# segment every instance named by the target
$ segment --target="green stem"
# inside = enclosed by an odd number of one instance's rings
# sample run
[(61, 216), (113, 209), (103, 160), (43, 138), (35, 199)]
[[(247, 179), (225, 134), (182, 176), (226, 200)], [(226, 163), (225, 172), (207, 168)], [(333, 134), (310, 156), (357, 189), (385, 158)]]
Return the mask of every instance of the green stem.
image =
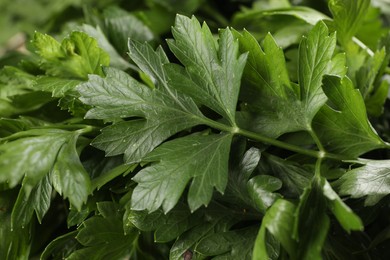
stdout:
[(74, 124), (70, 125), (66, 124), (56, 124), (52, 125), (40, 126), (32, 127), (32, 129), (51, 129), (55, 128), (56, 129), (69, 130), (73, 130), (78, 131), (82, 134), (91, 132), (97, 130), (101, 129), (99, 128), (94, 126), (82, 124)]
[(313, 139), (317, 146), (319, 150), (320, 151), (325, 153), (325, 150), (320, 140), (317, 135), (313, 130), (314, 129), (310, 128), (307, 130)]
[(319, 180), (321, 176), (321, 166), (323, 158), (318, 158), (316, 162), (315, 169), (315, 175), (314, 175), (317, 180)]
[(222, 123), (217, 122), (207, 118), (202, 119), (203, 123), (213, 128), (233, 134), (238, 134), (246, 137), (250, 139), (274, 146), (301, 154), (316, 158), (321, 158), (319, 159), (325, 158), (339, 160), (352, 159), (350, 158), (346, 158), (340, 155), (336, 154), (329, 153), (324, 151), (322, 146), (318, 138), (312, 130), (313, 135), (312, 135), (320, 149), (319, 151), (307, 149), (291, 144), (280, 141), (263, 135), (233, 126), (226, 125)]

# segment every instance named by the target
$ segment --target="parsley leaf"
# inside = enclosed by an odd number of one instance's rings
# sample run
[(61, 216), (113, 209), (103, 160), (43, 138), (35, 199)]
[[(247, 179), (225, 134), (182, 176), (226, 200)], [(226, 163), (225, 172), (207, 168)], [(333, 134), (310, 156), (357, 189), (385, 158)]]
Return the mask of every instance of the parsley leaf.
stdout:
[(332, 13), (334, 18), (334, 22), (338, 32), (338, 38), (342, 45), (346, 46), (359, 29), (363, 21), (368, 9), (370, 5), (370, 0), (329, 0), (329, 7)]
[(116, 123), (103, 130), (102, 134), (98, 138), (94, 140), (93, 145), (101, 149), (106, 150), (108, 156), (125, 153), (125, 159), (126, 163), (130, 163), (139, 162), (145, 155), (170, 136), (178, 132), (191, 127), (200, 123), (200, 119), (202, 115), (194, 103), (189, 100), (184, 103), (185, 99), (180, 96), (171, 96), (163, 90), (157, 89), (153, 89), (141, 84), (124, 72), (111, 68), (105, 69), (106, 77), (101, 79), (99, 76), (91, 75), (89, 81), (80, 85), (78, 89), (81, 95), (81, 99), (84, 103), (95, 106), (86, 114), (86, 118), (103, 119), (110, 121), (115, 121), (120, 118), (143, 117), (147, 119), (133, 119)]
[(208, 205), (211, 199), (214, 186), (219, 192), (223, 193), (227, 183), (227, 166), (231, 140), (232, 136), (228, 134), (220, 134), (222, 135), (190, 136), (181, 138), (165, 143), (146, 156), (143, 161), (146, 162), (158, 162), (142, 170), (133, 178), (138, 184), (133, 193), (132, 200), (132, 209), (139, 210), (147, 209), (152, 212), (156, 210), (161, 206), (166, 213), (175, 206), (183, 192), (188, 182), (192, 179), (188, 194), (188, 202), (191, 210), (194, 211), (202, 205)]
[(240, 84), (242, 72), (244, 68), (246, 60), (246, 54), (238, 56), (238, 45), (229, 29), (219, 30), (219, 37), (218, 46), (206, 23), (201, 27), (199, 23), (195, 17), (189, 18), (177, 14), (175, 25), (172, 29), (172, 33), (175, 39), (168, 41), (170, 49), (185, 67), (185, 72), (177, 66), (167, 70), (170, 79), (169, 83), (175, 88), (190, 96), (196, 101), (207, 106), (227, 119), (233, 125), (235, 125), (235, 114)]
[(323, 88), (330, 101), (329, 105), (325, 105), (316, 116), (313, 126), (320, 139), (328, 151), (334, 152), (348, 156), (355, 157), (374, 149), (387, 147), (388, 145), (382, 141), (373, 128), (368, 120), (363, 99), (358, 90), (354, 89), (351, 81), (346, 77), (342, 78), (335, 76), (325, 76)]
[(390, 193), (390, 181), (389, 183), (390, 164), (390, 160), (362, 160), (356, 162), (364, 165), (347, 172), (339, 179), (334, 183), (341, 196), (342, 195), (348, 195), (354, 198), (358, 198), (365, 197), (365, 205), (369, 206), (374, 205), (382, 198)]
[(46, 70), (49, 75), (56, 76), (80, 79), (86, 79), (88, 74), (95, 74), (102, 75), (101, 65), (108, 66), (109, 64), (109, 58), (108, 54), (99, 48), (95, 39), (82, 32), (75, 31), (71, 33), (69, 37), (64, 39), (60, 44), (55, 39), (48, 35), (42, 34), (37, 32), (34, 36), (33, 44), (41, 58), (41, 67)]
[(321, 87), (322, 83), (322, 78), (327, 72), (328, 64), (331, 60), (336, 43), (334, 34), (329, 36), (328, 30), (326, 26), (323, 22), (318, 22), (309, 33), (308, 36), (303, 38), (299, 46), (298, 87), (290, 83), (282, 50), (278, 46), (270, 34), (265, 37), (262, 49), (253, 36), (246, 32), (242, 34), (236, 33), (240, 43), (241, 52), (250, 51), (247, 65), (244, 72), (244, 80), (250, 87), (245, 90), (243, 98), (248, 102), (248, 110), (256, 114), (254, 127), (251, 127), (253, 131), (260, 132), (272, 137), (277, 137), (287, 132), (292, 132), (302, 130), (311, 130), (311, 121), (320, 108), (323, 106), (327, 99)]

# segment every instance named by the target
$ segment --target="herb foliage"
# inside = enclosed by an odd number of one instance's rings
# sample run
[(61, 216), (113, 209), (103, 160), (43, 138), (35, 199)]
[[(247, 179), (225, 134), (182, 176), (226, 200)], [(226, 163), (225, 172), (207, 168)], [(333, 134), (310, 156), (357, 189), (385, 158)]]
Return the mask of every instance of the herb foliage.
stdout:
[[(252, 6), (238, 10), (234, 1), (229, 2), (233, 11), (216, 9), (216, 5), (202, 1), (186, 0), (179, 9), (172, 0), (152, 1), (106, 7), (102, 4), (102, 12), (84, 7), (87, 24), (77, 26), (76, 30), (62, 32), (63, 38), (35, 32), (27, 55), (3, 57), (0, 82), (0, 259), (225, 259), (387, 259), (390, 255), (386, 247), (389, 243), (388, 196), (390, 192), (388, 76), (389, 47), (385, 4), (379, 1), (359, 0), (328, 1), (328, 11), (312, 2), (298, 6), (287, 1), (249, 1)], [(374, 40), (361, 36), (372, 19), (377, 21), (373, 30)]]

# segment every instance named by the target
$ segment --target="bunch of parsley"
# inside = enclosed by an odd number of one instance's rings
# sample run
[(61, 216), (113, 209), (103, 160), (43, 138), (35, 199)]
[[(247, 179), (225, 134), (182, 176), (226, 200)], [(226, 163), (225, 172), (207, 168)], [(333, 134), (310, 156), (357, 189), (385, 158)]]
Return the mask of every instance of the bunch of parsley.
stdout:
[(84, 7), (85, 24), (72, 20), (65, 24), (56, 38), (36, 31), (27, 49), (31, 52), (18, 57), (0, 70), (0, 259), (370, 259), (388, 259), (390, 230), (389, 208), (390, 178), (389, 141), (390, 136), (388, 95), (389, 85), (390, 35), (386, 23), (386, 2), (364, 0), (328, 0), (328, 10), (321, 3), (293, 1), (232, 1), (222, 9), (217, 9), (218, 1), (186, 0), (178, 8), (173, 0), (158, 1), (148, 0), (96, 9)]

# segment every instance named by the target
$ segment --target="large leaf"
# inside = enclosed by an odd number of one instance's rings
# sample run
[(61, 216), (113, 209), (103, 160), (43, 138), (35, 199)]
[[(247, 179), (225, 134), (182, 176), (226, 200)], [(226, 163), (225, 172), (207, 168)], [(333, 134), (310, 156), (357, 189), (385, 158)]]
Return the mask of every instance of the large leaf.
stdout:
[(313, 126), (325, 148), (330, 152), (338, 153), (352, 158), (374, 149), (388, 147), (388, 145), (382, 141), (373, 128), (367, 118), (365, 105), (362, 97), (358, 90), (354, 89), (352, 83), (347, 77), (341, 78), (334, 76), (326, 76), (324, 79), (324, 84), (323, 88), (331, 103), (322, 108), (314, 120)]
[(327, 27), (323, 22), (319, 22), (301, 42), (299, 47), (298, 74), (299, 88), (293, 86), (290, 82), (286, 67), (285, 60), (282, 50), (278, 47), (271, 35), (265, 37), (262, 49), (253, 36), (246, 32), (242, 34), (236, 34), (240, 42), (240, 49), (242, 52), (249, 51), (248, 63), (244, 72), (244, 79), (248, 86), (243, 93), (244, 100), (248, 102), (248, 110), (256, 115), (252, 129), (254, 131), (263, 133), (271, 137), (277, 137), (287, 132), (291, 132), (311, 129), (311, 121), (322, 105), (326, 102), (327, 98), (321, 88), (323, 75), (327, 73), (328, 68), (328, 64), (331, 60), (335, 46), (335, 35), (329, 35)]
[(353, 198), (358, 198), (365, 197), (365, 205), (369, 206), (374, 205), (382, 198), (390, 193), (390, 160), (363, 160), (357, 162), (363, 164), (363, 166), (353, 169), (344, 174), (340, 179), (335, 182), (335, 184), (340, 195), (347, 195)]
[(192, 100), (168, 93), (164, 90), (155, 89), (151, 89), (146, 86), (141, 84), (124, 72), (114, 69), (106, 69), (106, 79), (91, 75), (88, 82), (80, 85), (78, 89), (81, 95), (81, 100), (85, 103), (94, 106), (86, 115), (89, 118), (105, 119), (113, 122), (119, 118), (136, 117), (145, 117), (147, 120), (131, 120), (117, 123), (105, 129), (100, 137), (94, 140), (93, 145), (106, 151), (107, 155), (116, 155), (125, 153), (125, 161), (128, 163), (139, 162), (145, 155), (170, 136), (180, 131), (191, 127), (201, 122), (202, 115)]
[[(298, 99), (298, 95), (291, 86), (289, 76), (287, 71), (283, 52), (276, 43), (270, 33), (265, 37), (262, 49), (256, 40), (249, 32), (245, 31), (241, 34), (235, 31), (235, 35), (239, 40), (241, 52), (249, 52), (247, 64), (244, 71), (243, 79), (244, 83), (241, 96), (248, 104), (246, 109), (259, 115), (256, 119), (255, 124), (250, 124), (253, 131), (260, 132), (272, 137), (277, 137), (286, 132), (300, 130), (305, 127), (303, 120), (304, 118), (300, 109), (301, 104)], [(298, 120), (290, 120), (293, 118)]]
[(168, 71), (171, 85), (177, 89), (189, 95), (199, 102), (209, 107), (227, 119), (234, 125), (236, 108), (241, 78), (246, 59), (246, 55), (242, 55), (238, 56), (238, 45), (234, 40), (232, 33), (229, 29), (220, 30), (218, 45), (206, 23), (201, 27), (199, 23), (195, 17), (189, 18), (177, 14), (175, 25), (172, 29), (174, 40), (168, 41), (170, 49), (181, 62), (185, 66), (185, 70), (177, 66), (170, 66)]
[(145, 157), (143, 162), (155, 162), (154, 164), (142, 170), (132, 179), (138, 183), (133, 193), (132, 198), (132, 208), (135, 210), (143, 210), (156, 211), (161, 205), (165, 212), (171, 210), (177, 203), (189, 181), (192, 179), (188, 194), (188, 202), (191, 210), (194, 211), (202, 205), (208, 205), (211, 199), (214, 186), (219, 192), (223, 193), (227, 184), (228, 170), (228, 163), (230, 144), (232, 136), (228, 134), (223, 134), (217, 135), (213, 134), (208, 136), (194, 135), (177, 139), (163, 144)]

